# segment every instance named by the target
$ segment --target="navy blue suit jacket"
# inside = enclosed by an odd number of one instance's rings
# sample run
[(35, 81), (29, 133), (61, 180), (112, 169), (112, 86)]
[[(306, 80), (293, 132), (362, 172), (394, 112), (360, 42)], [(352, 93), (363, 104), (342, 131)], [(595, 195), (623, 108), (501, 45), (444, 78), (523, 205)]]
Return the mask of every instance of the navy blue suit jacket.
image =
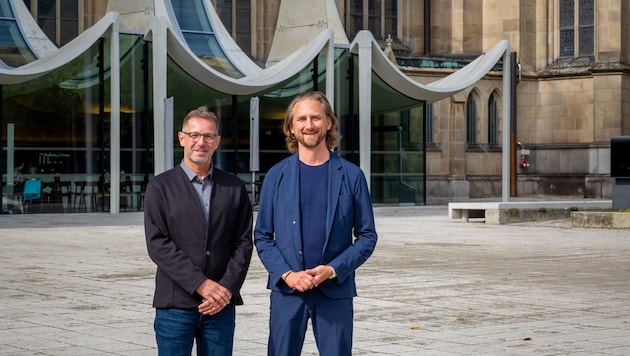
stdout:
[[(321, 192), (327, 195), (327, 210), (325, 223), (327, 236), (322, 255), (321, 265), (331, 265), (337, 274), (337, 278), (326, 281), (319, 286), (320, 291), (331, 298), (348, 298), (356, 296), (355, 270), (367, 260), (374, 250), (377, 240), (371, 201), (364, 174), (358, 167), (331, 152), (329, 172), (329, 192)], [(261, 261), (269, 273), (268, 289), (288, 293), (295, 292), (282, 281), (282, 274), (289, 270), (300, 271), (304, 270), (300, 221), (299, 164), (298, 155), (294, 154), (275, 165), (265, 176), (260, 197), (259, 208), (254, 235), (255, 244)]]

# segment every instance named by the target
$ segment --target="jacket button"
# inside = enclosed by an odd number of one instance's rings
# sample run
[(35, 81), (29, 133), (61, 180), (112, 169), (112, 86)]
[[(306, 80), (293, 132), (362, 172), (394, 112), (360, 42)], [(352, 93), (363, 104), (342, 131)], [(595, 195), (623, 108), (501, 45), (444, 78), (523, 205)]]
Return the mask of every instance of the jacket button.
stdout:
[(210, 250), (206, 250), (206, 252), (205, 252), (208, 257), (211, 253), (211, 251)]

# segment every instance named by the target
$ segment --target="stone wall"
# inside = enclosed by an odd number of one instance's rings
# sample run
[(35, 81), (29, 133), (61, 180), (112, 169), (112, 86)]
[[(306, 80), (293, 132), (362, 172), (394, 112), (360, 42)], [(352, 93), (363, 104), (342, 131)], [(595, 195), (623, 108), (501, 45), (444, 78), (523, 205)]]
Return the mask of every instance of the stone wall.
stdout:
[[(516, 141), (520, 141), (531, 153), (527, 159), (531, 166), (526, 169), (517, 168), (517, 195), (557, 195), (607, 199), (611, 197), (610, 159), (609, 144), (611, 136), (630, 134), (630, 79), (627, 60), (630, 52), (629, 20), (630, 4), (617, 0), (595, 3), (595, 55), (591, 57), (558, 59), (558, 10), (556, 1), (544, 2), (532, 0), (502, 2), (500, 7), (495, 1), (457, 3), (448, 1), (431, 10), (443, 13), (448, 20), (437, 25), (433, 40), (439, 50), (460, 53), (488, 50), (501, 39), (509, 39), (522, 70), (516, 96)], [(452, 97), (433, 104), (433, 141), (427, 153), (427, 200), (434, 200), (500, 197), (502, 151), (494, 151), (484, 144), (487, 120), (487, 97), (494, 91), (503, 96), (500, 78), (491, 75), (467, 90)], [(466, 116), (465, 103), (469, 93), (474, 93), (478, 100), (478, 145), (472, 146), (466, 143)], [(422, 83), (428, 83), (434, 73), (417, 69), (406, 72)], [(462, 8), (479, 15), (474, 21), (461, 13)], [(481, 43), (466, 39), (469, 34), (476, 34), (482, 37)], [(476, 24), (481, 19), (481, 33), (470, 21)], [(502, 146), (502, 133), (499, 137)]]

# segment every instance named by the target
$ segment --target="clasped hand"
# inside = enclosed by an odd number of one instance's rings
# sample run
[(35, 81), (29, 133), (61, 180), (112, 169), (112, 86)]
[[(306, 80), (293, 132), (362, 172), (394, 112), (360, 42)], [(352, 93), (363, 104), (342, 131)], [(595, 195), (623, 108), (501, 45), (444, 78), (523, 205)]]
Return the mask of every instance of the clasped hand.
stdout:
[(229, 304), (232, 296), (232, 293), (225, 287), (214, 281), (207, 279), (197, 288), (197, 292), (203, 297), (202, 303), (198, 307), (199, 312), (209, 315), (213, 315), (218, 313)]
[(318, 286), (332, 276), (334, 271), (332, 267), (325, 265), (320, 265), (314, 268), (298, 272), (292, 272), (287, 275), (284, 282), (291, 288), (300, 292), (304, 292)]

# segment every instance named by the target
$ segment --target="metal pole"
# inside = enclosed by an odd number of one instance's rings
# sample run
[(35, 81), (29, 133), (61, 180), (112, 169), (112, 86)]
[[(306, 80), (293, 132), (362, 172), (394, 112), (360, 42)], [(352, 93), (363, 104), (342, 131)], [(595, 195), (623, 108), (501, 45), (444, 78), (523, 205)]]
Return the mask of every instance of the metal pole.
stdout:
[(118, 18), (114, 21), (111, 35), (110, 54), (110, 65), (111, 69), (110, 84), (111, 97), (110, 108), (111, 131), (110, 132), (110, 173), (110, 214), (119, 214), (120, 190), (120, 110), (120, 67), (119, 44), (119, 25)]
[(509, 202), (510, 188), (510, 124), (511, 102), (510, 91), (511, 93), (511, 59), (510, 44), (508, 42), (503, 59), (503, 121), (502, 144), (502, 202)]
[(163, 132), (164, 128), (165, 113), (164, 100), (167, 94), (167, 30), (165, 20), (161, 17), (157, 17), (154, 21), (152, 32), (153, 50), (153, 96), (154, 142), (154, 174), (157, 175), (163, 172), (167, 169), (165, 163), (166, 150), (171, 148), (164, 147), (165, 137)]
[(360, 166), (366, 177), (368, 188), (370, 188), (371, 176), (371, 82), (372, 58), (371, 54), (372, 48), (372, 37), (369, 31), (360, 31), (357, 36), (359, 39), (358, 43), (359, 47), (359, 106), (359, 144)]
[(517, 75), (518, 65), (516, 61), (516, 52), (512, 53), (511, 72), (511, 86), (510, 91), (511, 107), (509, 112), (511, 125), (510, 132), (510, 197), (518, 197), (517, 172), (517, 165), (516, 144), (517, 140), (516, 117), (516, 103), (517, 98), (516, 95)]
[(15, 168), (14, 161), (14, 129), (15, 123), (8, 123), (7, 126), (7, 186), (14, 186), (14, 166)]
[(252, 176), (251, 182), (252, 196), (252, 203), (257, 204), (256, 193), (256, 186), (255, 182), (256, 172), (260, 170), (259, 163), (259, 97), (252, 97), (250, 100), (250, 169)]

